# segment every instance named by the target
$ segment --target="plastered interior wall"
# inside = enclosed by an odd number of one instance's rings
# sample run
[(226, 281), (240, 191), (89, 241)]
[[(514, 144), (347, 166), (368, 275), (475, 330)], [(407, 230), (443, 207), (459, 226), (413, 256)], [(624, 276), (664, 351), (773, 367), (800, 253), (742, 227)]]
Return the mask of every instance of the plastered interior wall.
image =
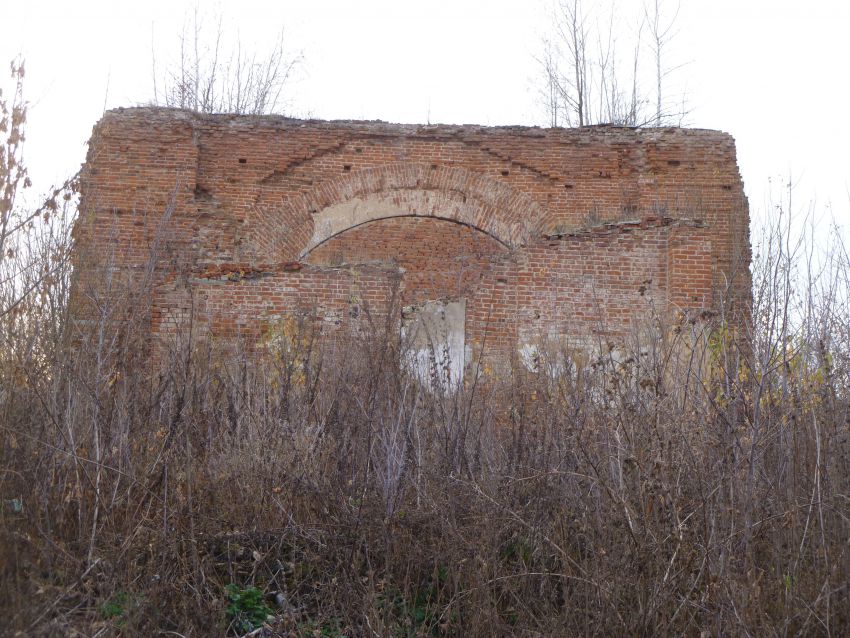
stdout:
[(308, 121), (271, 116), (209, 116), (168, 109), (137, 108), (109, 111), (95, 127), (82, 177), (82, 211), (75, 230), (78, 250), (76, 292), (97, 288), (108, 275), (130, 281), (152, 272), (155, 281), (149, 328), (154, 341), (169, 338), (191, 320), (194, 334), (223, 340), (261, 340), (286, 321), (306, 316), (329, 332), (385, 316), (395, 295), (394, 311), (410, 316), (435, 304), (453, 304), (449, 330), (459, 334), (469, 357), (482, 351), (508, 354), (541, 342), (625, 337), (652, 313), (669, 315), (707, 310), (741, 317), (749, 306), (749, 218), (731, 135), (707, 130), (600, 127), (557, 129)]

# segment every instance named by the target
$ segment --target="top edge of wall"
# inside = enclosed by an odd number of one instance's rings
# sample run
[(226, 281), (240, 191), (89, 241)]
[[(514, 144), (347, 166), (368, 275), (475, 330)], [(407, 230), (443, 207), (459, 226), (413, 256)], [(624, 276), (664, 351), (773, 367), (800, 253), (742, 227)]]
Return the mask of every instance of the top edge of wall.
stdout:
[(574, 136), (608, 138), (617, 137), (652, 140), (668, 137), (725, 138), (731, 141), (733, 136), (725, 132), (709, 129), (670, 127), (634, 127), (606, 124), (569, 128), (547, 128), (535, 126), (511, 125), (489, 126), (473, 124), (450, 125), (446, 124), (403, 124), (374, 120), (339, 120), (301, 119), (277, 115), (207, 114), (183, 109), (163, 107), (120, 107), (106, 112), (100, 121), (143, 121), (151, 125), (180, 123), (236, 130), (264, 128), (278, 130), (319, 129), (335, 130), (346, 129), (354, 132), (369, 133), (393, 136), (406, 136), (413, 135), (426, 136), (507, 134), (524, 137), (569, 137)]

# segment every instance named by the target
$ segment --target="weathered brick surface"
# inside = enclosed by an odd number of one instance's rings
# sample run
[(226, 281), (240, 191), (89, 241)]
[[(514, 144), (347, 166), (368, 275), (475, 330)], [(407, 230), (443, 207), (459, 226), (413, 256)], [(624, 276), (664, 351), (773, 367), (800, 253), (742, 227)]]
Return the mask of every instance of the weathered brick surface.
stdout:
[(444, 299), (466, 299), (466, 342), (507, 352), (532, 340), (626, 334), (645, 313), (717, 308), (722, 298), (744, 314), (749, 301), (748, 212), (730, 135), (706, 130), (616, 128), (548, 129), (505, 127), (395, 125), (376, 122), (299, 121), (278, 117), (203, 116), (175, 110), (142, 108), (109, 111), (96, 126), (82, 180), (82, 212), (78, 225), (78, 281), (94, 287), (109, 272), (131, 278), (153, 271), (156, 288), (150, 326), (153, 337), (166, 337), (191, 319), (198, 333), (258, 339), (276, 320), (310, 312), (329, 327), (361, 320), (364, 302), (381, 314), (392, 291), (398, 290), (403, 306)]

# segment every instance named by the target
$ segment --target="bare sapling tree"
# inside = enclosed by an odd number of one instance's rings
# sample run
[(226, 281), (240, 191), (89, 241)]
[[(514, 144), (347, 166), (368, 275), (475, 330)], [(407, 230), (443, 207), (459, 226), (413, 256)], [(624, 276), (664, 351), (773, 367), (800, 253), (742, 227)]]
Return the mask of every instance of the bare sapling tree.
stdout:
[(545, 50), (542, 62), (547, 81), (551, 124), (558, 127), (559, 115), (567, 126), (583, 126), (589, 123), (587, 98), (589, 74), (587, 59), (587, 46), (588, 31), (580, 0), (567, 0), (559, 5), (555, 22), (555, 33), (553, 38), (545, 41)]
[[(660, 126), (673, 124), (681, 120), (684, 113), (669, 106), (670, 101), (665, 93), (667, 77), (679, 67), (667, 67), (666, 50), (675, 33), (674, 28), (678, 14), (678, 6), (672, 17), (665, 17), (664, 0), (652, 0), (630, 24), (624, 28), (621, 13), (614, 4), (605, 10), (599, 3), (586, 4), (583, 0), (559, 0), (553, 11), (552, 34), (544, 39), (542, 55), (538, 58), (543, 75), (542, 100), (551, 126), (583, 126), (603, 123), (630, 126)], [(652, 71), (645, 64), (647, 45), (653, 62)], [(655, 95), (643, 88), (651, 77)], [(648, 31), (648, 46), (644, 34)]]
[(23, 96), (23, 79), (25, 74), (23, 62), (14, 60), (11, 64), (11, 73), (14, 84), (13, 93), (9, 99), (5, 98), (0, 88), (0, 132), (5, 136), (0, 147), (0, 263), (7, 257), (7, 242), (18, 226), (27, 223), (28, 219), (17, 219), (14, 205), (18, 191), (28, 188), (31, 184), (21, 159), (24, 138), (23, 129), (26, 118), (26, 106)]
[(163, 70), (157, 68), (156, 46), (152, 46), (152, 56), (154, 104), (187, 109), (204, 113), (264, 114), (280, 112), (286, 104), (285, 90), (294, 72), (302, 61), (302, 54), (287, 50), (283, 29), (278, 33), (275, 40), (266, 51), (244, 49), (240, 35), (236, 34), (234, 43), (225, 30), (223, 15), (217, 15), (213, 31), (207, 28), (196, 6), (191, 20), (184, 22), (179, 38), (178, 57)]
[(665, 9), (663, 0), (652, 0), (651, 4), (644, 7), (645, 20), (649, 27), (651, 39), (650, 44), (655, 64), (656, 94), (656, 105), (655, 122), (661, 123), (669, 119), (669, 110), (665, 110), (663, 84), (665, 79), (679, 67), (665, 67), (664, 62), (664, 51), (674, 36), (674, 29), (681, 5), (677, 4), (672, 16), (666, 19), (664, 15)]
[(76, 176), (71, 177), (59, 187), (54, 189), (36, 206), (23, 205), (24, 194), (32, 185), (23, 157), (27, 108), (23, 90), (25, 67), (21, 59), (11, 61), (10, 69), (13, 88), (7, 97), (0, 88), (0, 204), (0, 320), (14, 320), (6, 315), (16, 314), (20, 317), (37, 307), (31, 303), (33, 295), (44, 295), (43, 287), (62, 283), (56, 273), (64, 272), (69, 255), (65, 245), (69, 238), (71, 214), (75, 198)]

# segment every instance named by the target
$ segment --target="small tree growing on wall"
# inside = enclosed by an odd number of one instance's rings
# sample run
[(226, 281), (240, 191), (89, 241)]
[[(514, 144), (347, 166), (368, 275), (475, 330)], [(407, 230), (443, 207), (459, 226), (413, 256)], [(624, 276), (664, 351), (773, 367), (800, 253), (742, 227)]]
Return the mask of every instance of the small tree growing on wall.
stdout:
[[(613, 4), (606, 12), (593, 2), (589, 5), (581, 0), (559, 0), (553, 8), (552, 33), (544, 39), (542, 53), (538, 60), (543, 74), (542, 101), (551, 126), (582, 126), (606, 123), (629, 126), (660, 126), (677, 124), (685, 114), (684, 109), (671, 105), (665, 91), (667, 78), (675, 68), (667, 65), (666, 55), (668, 46), (673, 37), (678, 8), (670, 16), (662, 0), (650, 0), (629, 30), (623, 30), (617, 19), (619, 12)], [(645, 46), (649, 46), (653, 68), (647, 69), (644, 60)], [(655, 94), (642, 88), (651, 77), (653, 81)], [(628, 52), (625, 58), (621, 56), (624, 47)]]
[(302, 61), (302, 54), (287, 51), (282, 29), (266, 52), (245, 49), (239, 36), (232, 42), (225, 31), (223, 15), (216, 16), (214, 30), (208, 30), (196, 6), (190, 20), (185, 21), (179, 37), (179, 56), (163, 70), (158, 69), (155, 48), (152, 52), (154, 104), (187, 109), (204, 113), (265, 114), (280, 112), (286, 101), (285, 91), (294, 71)]

